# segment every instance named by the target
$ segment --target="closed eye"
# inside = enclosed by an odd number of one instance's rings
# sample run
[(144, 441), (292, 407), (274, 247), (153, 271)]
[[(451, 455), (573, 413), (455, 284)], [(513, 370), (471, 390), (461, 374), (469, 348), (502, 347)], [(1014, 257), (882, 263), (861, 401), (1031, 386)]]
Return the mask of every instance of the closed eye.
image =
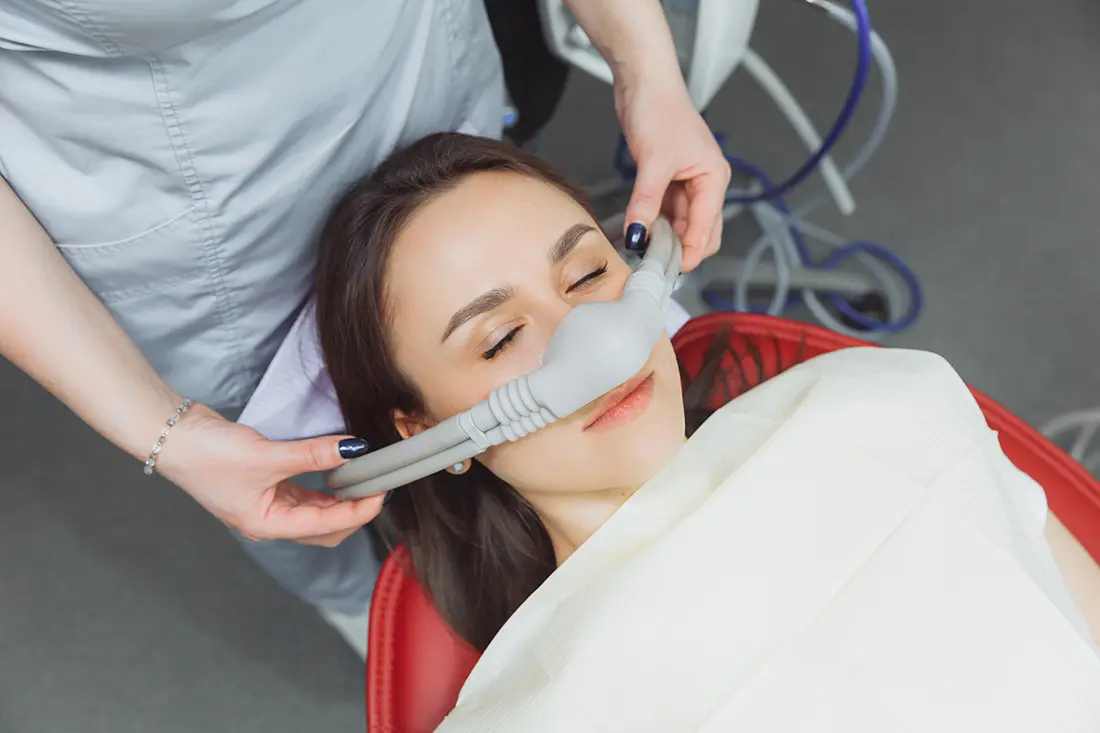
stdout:
[[(525, 326), (520, 325), (514, 328), (490, 348), (481, 354), (484, 360), (492, 360), (513, 343)], [(608, 264), (604, 263), (603, 265), (584, 276), (568, 287), (567, 293), (571, 293), (589, 286), (608, 272)]]
[(491, 360), (495, 357), (508, 346), (513, 343), (519, 333), (523, 328), (523, 326), (517, 326), (502, 338), (493, 346), (482, 354), (484, 360)]
[(571, 293), (588, 285), (602, 276), (608, 271), (608, 264), (604, 263), (601, 267), (589, 273), (574, 283), (567, 289), (567, 293)]

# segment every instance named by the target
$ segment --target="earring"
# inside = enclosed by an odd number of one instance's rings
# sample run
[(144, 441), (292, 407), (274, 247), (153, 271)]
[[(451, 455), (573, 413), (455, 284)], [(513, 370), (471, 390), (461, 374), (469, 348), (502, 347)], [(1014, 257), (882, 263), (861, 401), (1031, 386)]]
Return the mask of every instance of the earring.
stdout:
[(453, 475), (460, 475), (465, 473), (471, 466), (471, 462), (468, 458), (467, 460), (460, 462), (454, 464), (446, 470)]

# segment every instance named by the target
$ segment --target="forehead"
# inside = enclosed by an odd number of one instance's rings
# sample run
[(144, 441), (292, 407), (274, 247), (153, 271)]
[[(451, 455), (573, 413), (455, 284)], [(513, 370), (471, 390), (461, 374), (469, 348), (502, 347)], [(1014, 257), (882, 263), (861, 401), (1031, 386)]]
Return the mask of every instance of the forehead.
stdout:
[(540, 180), (513, 173), (484, 172), (467, 176), (457, 186), (431, 198), (414, 213), (395, 241), (386, 270), (386, 292), (396, 321), (404, 311), (417, 310), (420, 317), (431, 316), (423, 306), (429, 306), (438, 319), (449, 319), (453, 311), (490, 288), (511, 284), (522, 286), (522, 280), (544, 274), (549, 266), (548, 251), (565, 230), (579, 222), (596, 224), (576, 201), (559, 189)]

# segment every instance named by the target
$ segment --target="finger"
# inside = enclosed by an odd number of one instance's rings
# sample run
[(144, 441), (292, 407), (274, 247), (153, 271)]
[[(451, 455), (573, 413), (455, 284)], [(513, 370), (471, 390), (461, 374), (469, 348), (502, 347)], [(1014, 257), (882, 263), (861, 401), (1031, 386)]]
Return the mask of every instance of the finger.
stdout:
[[(327, 505), (322, 501), (309, 501), (283, 502), (271, 508), (262, 519), (262, 531), (251, 530), (253, 534), (285, 539), (300, 539), (356, 530), (372, 521), (381, 511), (383, 495), (358, 500), (342, 501)], [(305, 489), (300, 492), (319, 494)]]
[(724, 223), (723, 218), (724, 214), (720, 213), (715, 222), (706, 240), (699, 263), (715, 254), (719, 251), (721, 244)]
[(691, 201), (688, 217), (688, 228), (683, 238), (684, 244), (684, 271), (689, 271), (695, 268), (702, 259), (707, 247), (710, 243), (713, 231), (721, 216), (727, 190), (722, 178), (715, 174), (703, 174), (688, 183)]
[(229, 530), (236, 533), (247, 540), (255, 542), (262, 541), (257, 537), (249, 534), (243, 531), (228, 521), (224, 520), (219, 520)]
[(280, 487), (280, 500), (285, 502), (289, 505), (299, 505), (310, 504), (323, 508), (335, 505), (340, 502), (338, 498), (327, 493), (308, 489), (296, 483), (285, 481)]
[(721, 215), (716, 222), (714, 228), (711, 233), (710, 239), (704, 255), (704, 259), (718, 253), (721, 247), (724, 228), (724, 221)]
[(682, 184), (674, 182), (670, 187), (665, 206), (663, 210), (668, 217), (674, 232), (682, 240), (687, 230), (690, 205), (690, 199), (687, 192)]
[(661, 212), (661, 205), (674, 173), (669, 161), (650, 159), (638, 162), (638, 172), (631, 198), (626, 210), (625, 226), (638, 222), (643, 223), (648, 230)]
[(346, 440), (351, 443), (347, 436), (326, 436), (317, 438), (288, 442), (271, 442), (273, 456), (269, 461), (281, 478), (299, 475), (304, 473), (319, 472), (333, 469), (345, 463), (347, 459), (341, 455), (340, 448), (341, 443)]

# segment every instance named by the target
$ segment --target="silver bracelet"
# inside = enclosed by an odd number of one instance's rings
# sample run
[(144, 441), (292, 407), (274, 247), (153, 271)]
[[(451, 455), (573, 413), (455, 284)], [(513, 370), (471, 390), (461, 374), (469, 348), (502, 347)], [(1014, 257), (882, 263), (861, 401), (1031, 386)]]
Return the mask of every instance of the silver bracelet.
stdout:
[(185, 399), (169, 418), (166, 424), (162, 429), (158, 438), (152, 449), (148, 458), (145, 462), (143, 471), (145, 475), (152, 475), (156, 470), (157, 457), (162, 450), (170, 431), (188, 409), (192, 406), (193, 402), (191, 399)]

